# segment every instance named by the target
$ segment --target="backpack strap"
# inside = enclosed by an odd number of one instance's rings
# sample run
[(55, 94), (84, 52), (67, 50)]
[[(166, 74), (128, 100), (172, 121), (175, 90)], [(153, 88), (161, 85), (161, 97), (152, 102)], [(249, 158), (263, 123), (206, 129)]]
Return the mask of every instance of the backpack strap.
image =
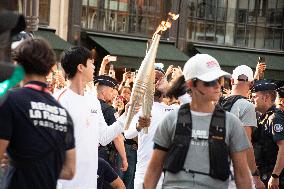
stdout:
[(209, 148), (210, 170), (210, 176), (214, 178), (219, 179), (224, 181), (227, 180), (230, 174), (230, 162), (228, 156), (229, 158), (229, 149), (226, 143), (225, 144), (226, 132), (226, 112), (218, 105), (216, 105), (212, 117), (209, 130)]
[(231, 95), (231, 96), (221, 99), (220, 99), (218, 103), (220, 107), (221, 107), (225, 110), (227, 111), (231, 111), (231, 109), (235, 102), (240, 99), (246, 99), (246, 97), (239, 95)]
[(192, 118), (190, 108), (190, 106), (188, 102), (187, 104), (183, 104), (180, 108), (178, 113), (178, 117), (176, 129), (174, 138), (173, 142), (176, 143), (176, 142), (179, 143), (185, 144), (190, 142), (191, 137), (192, 133)]

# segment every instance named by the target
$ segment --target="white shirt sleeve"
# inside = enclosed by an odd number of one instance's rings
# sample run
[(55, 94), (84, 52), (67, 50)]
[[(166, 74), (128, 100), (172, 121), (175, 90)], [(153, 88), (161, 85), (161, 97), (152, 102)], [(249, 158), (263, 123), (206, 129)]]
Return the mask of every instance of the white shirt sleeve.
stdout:
[(138, 122), (140, 110), (133, 118), (129, 127), (128, 130), (124, 130), (124, 137), (127, 139), (131, 139), (137, 136), (138, 135), (138, 131), (136, 129), (136, 125)]
[(123, 132), (124, 124), (126, 118), (125, 114), (124, 114), (117, 119), (117, 121), (112, 124), (113, 125), (108, 126), (105, 121), (102, 112), (100, 108), (99, 113), (99, 143), (104, 146), (108, 144), (119, 134)]

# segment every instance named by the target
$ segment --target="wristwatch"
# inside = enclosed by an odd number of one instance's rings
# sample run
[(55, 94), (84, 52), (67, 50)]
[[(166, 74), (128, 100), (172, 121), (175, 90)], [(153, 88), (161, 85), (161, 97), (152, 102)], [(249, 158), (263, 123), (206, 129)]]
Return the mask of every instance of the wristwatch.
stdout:
[(260, 173), (258, 169), (256, 169), (255, 172), (252, 173), (252, 176), (260, 176)]
[(273, 173), (271, 176), (273, 178), (279, 178), (279, 175)]

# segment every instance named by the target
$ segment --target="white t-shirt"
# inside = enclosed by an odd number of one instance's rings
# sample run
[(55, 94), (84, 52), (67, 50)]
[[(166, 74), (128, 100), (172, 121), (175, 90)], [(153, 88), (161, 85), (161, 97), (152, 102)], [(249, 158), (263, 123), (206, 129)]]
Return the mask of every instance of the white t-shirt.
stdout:
[[(124, 131), (125, 138), (130, 139), (136, 137), (138, 134), (138, 141), (137, 160), (135, 176), (134, 184), (134, 188), (140, 188), (137, 186), (141, 186), (144, 180), (144, 176), (146, 172), (148, 164), (149, 164), (153, 150), (153, 146), (154, 144), (153, 140), (158, 124), (165, 116), (168, 113), (174, 110), (173, 108), (163, 103), (155, 102), (154, 102), (152, 107), (151, 118), (151, 123), (148, 129), (148, 133), (146, 135), (142, 129), (139, 133), (136, 129), (136, 123), (138, 122), (138, 118), (142, 115), (142, 111), (138, 112), (134, 117), (129, 128), (129, 129)], [(158, 187), (162, 185), (163, 176), (161, 176), (158, 186)]]
[[(257, 127), (257, 124), (256, 113), (254, 105), (252, 103), (245, 99), (238, 99), (233, 105), (230, 112), (237, 116), (240, 120), (242, 122), (243, 126), (256, 127)], [(235, 180), (230, 180), (229, 186), (228, 189), (235, 189), (237, 188), (235, 182)], [(234, 172), (233, 167), (231, 163), (231, 169), (232, 175)], [(254, 183), (252, 189), (254, 189)]]
[(98, 147), (99, 143), (105, 145), (112, 141), (117, 135), (123, 131), (123, 121), (124, 117), (119, 118), (112, 126), (108, 127), (105, 121), (101, 110), (101, 106), (99, 101), (96, 96), (89, 93), (85, 93), (84, 96), (79, 95), (75, 93), (72, 90), (68, 89), (57, 94), (60, 95), (58, 100), (62, 106), (65, 107), (70, 114), (73, 120), (74, 124), (74, 130), (76, 150), (76, 170), (74, 178), (71, 180), (58, 180), (58, 188), (69, 189), (97, 189), (97, 179), (98, 157)]

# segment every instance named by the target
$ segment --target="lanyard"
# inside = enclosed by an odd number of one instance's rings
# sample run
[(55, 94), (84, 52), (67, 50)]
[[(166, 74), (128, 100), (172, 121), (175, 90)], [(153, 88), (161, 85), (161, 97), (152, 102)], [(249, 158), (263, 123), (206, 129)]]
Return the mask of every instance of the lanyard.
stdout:
[(47, 89), (49, 88), (44, 87), (34, 84), (26, 84), (24, 87), (32, 89), (39, 91), (42, 91), (48, 93), (52, 93)]

